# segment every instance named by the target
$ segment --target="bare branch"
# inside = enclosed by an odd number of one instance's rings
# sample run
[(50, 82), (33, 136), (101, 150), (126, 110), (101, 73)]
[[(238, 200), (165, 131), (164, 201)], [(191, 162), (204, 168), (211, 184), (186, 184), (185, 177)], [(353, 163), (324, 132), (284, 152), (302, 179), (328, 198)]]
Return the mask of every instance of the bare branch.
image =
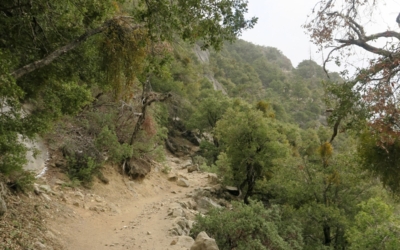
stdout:
[(391, 52), (386, 50), (375, 47), (370, 45), (364, 40), (356, 39), (358, 40), (352, 39), (335, 39), (337, 42), (348, 45), (356, 45), (372, 53), (381, 55), (386, 57), (390, 57), (392, 54)]

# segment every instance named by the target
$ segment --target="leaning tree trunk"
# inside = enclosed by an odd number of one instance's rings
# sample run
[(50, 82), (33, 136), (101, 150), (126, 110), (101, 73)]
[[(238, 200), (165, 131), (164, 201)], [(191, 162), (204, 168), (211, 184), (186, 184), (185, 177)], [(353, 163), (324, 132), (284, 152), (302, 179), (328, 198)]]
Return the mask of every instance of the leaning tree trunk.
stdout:
[(166, 100), (173, 95), (170, 94), (172, 93), (168, 93), (162, 94), (154, 92), (144, 92), (142, 96), (142, 103), (141, 114), (139, 117), (131, 136), (130, 143), (130, 145), (133, 145), (133, 143), (136, 138), (141, 127), (145, 120), (147, 107), (148, 107), (154, 102), (162, 102)]
[[(146, 86), (143, 86), (142, 101), (141, 113), (135, 126), (130, 139), (130, 145), (133, 145), (134, 142), (137, 137), (142, 126), (144, 122), (145, 122), (147, 109), (152, 103), (157, 102), (162, 102), (166, 100), (172, 96), (172, 94), (168, 93), (160, 94), (162, 93), (151, 92), (147, 92), (145, 89)], [(123, 175), (126, 172), (132, 172), (130, 171), (136, 167), (131, 164), (134, 164), (134, 159), (130, 158), (126, 158), (122, 166)]]

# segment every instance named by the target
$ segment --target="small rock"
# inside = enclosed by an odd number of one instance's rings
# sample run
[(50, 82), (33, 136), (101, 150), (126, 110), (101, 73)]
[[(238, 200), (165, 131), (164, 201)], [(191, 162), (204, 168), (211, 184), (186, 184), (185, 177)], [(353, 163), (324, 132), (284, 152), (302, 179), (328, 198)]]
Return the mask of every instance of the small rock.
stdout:
[(199, 171), (199, 168), (197, 164), (193, 165), (190, 165), (187, 169), (188, 173), (190, 173), (195, 171)]
[(177, 185), (180, 186), (184, 187), (188, 187), (190, 186), (188, 180), (182, 179), (184, 178), (179, 178), (177, 181)]
[(84, 195), (79, 191), (76, 191), (74, 195), (77, 197), (81, 198), (83, 200), (84, 199)]
[(46, 249), (46, 245), (45, 245), (42, 243), (38, 241), (37, 240), (34, 244), (35, 249), (41, 250), (45, 250)]
[(55, 184), (59, 185), (63, 185), (66, 183), (64, 181), (57, 179), (55, 182)]
[(43, 196), (46, 201), (50, 202), (51, 200), (51, 199), (47, 194), (43, 193), (41, 195)]
[(172, 182), (177, 180), (177, 177), (175, 173), (169, 173), (168, 176), (168, 181), (172, 181)]
[(51, 193), (52, 191), (51, 187), (48, 185), (40, 185), (39, 188), (40, 189), (48, 193)]
[(195, 242), (194, 239), (188, 236), (178, 236), (173, 239), (170, 245), (176, 245), (182, 247), (180, 248), (190, 249), (190, 248), (194, 243)]
[(147, 235), (151, 235), (151, 231), (150, 233), (148, 230)]

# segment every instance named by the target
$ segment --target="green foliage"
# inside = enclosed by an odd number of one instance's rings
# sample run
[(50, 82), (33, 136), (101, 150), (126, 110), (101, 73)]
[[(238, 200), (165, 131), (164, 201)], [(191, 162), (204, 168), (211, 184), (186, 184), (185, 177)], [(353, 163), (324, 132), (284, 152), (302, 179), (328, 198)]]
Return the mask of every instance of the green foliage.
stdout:
[(396, 138), (393, 143), (382, 143), (379, 136), (374, 134), (369, 131), (365, 131), (361, 134), (358, 146), (358, 153), (361, 158), (361, 163), (363, 167), (368, 170), (375, 175), (380, 177), (385, 186), (389, 188), (397, 194), (400, 192), (400, 184), (399, 180), (400, 176), (400, 141)]
[(262, 194), (255, 196), (261, 199), (267, 199), (271, 204), (289, 205), (296, 209), (294, 215), (301, 222), (305, 245), (304, 249), (323, 249), (323, 246), (327, 248), (345, 248), (350, 247), (345, 235), (353, 224), (355, 217), (359, 210), (357, 204), (372, 197), (385, 196), (384, 192), (380, 187), (378, 181), (371, 179), (369, 174), (360, 168), (356, 152), (352, 149), (342, 153), (332, 152), (332, 146), (327, 142), (318, 147), (314, 147), (313, 153), (305, 154), (304, 158), (294, 157), (285, 159), (281, 166), (274, 171), (274, 176), (268, 181), (261, 180), (257, 183), (255, 192)]
[(126, 143), (119, 143), (117, 136), (114, 131), (110, 130), (106, 125), (95, 139), (94, 143), (96, 147), (100, 152), (104, 152), (107, 154), (108, 160), (113, 163), (117, 163), (117, 164), (130, 157), (132, 157), (133, 151), (132, 146)]
[(199, 103), (195, 111), (191, 116), (186, 126), (190, 129), (198, 128), (201, 131), (213, 129), (216, 125), (218, 120), (220, 120), (225, 112), (231, 105), (231, 100), (225, 95), (221, 91), (217, 91), (211, 90), (204, 93), (205, 97)]
[(285, 142), (285, 136), (278, 132), (276, 124), (273, 120), (265, 117), (262, 112), (253, 109), (247, 105), (237, 105), (235, 109), (229, 108), (221, 120), (217, 122), (217, 125), (215, 130), (218, 138), (222, 144), (230, 163), (232, 177), (226, 177), (233, 180), (233, 185), (243, 187), (247, 184), (246, 200), (251, 194), (256, 180), (270, 177), (273, 169), (276, 165), (276, 160), (285, 157), (288, 152), (288, 148)]
[(242, 30), (251, 28), (255, 25), (257, 18), (246, 19), (244, 15), (247, 11), (247, 1), (243, 0), (236, 1), (228, 0), (221, 0), (216, 4), (209, 0), (179, 1), (173, 3), (167, 0), (151, 0), (147, 1), (138, 1), (138, 5), (134, 7), (135, 11), (135, 15), (138, 20), (145, 21), (150, 30), (150, 34), (153, 38), (172, 40), (175, 34), (188, 41), (193, 42), (201, 41), (203, 48), (213, 47), (219, 49), (224, 41), (233, 41), (241, 34)]
[(77, 155), (74, 157), (67, 157), (68, 165), (68, 174), (70, 179), (74, 182), (77, 180), (81, 183), (86, 186), (90, 186), (92, 182), (94, 176), (99, 170), (101, 166), (96, 160), (89, 156), (81, 155)]
[(33, 189), (33, 184), (35, 180), (35, 178), (34, 174), (28, 171), (21, 170), (19, 171), (14, 171), (10, 174), (9, 174), (7, 178), (8, 178), (7, 184), (10, 189), (17, 192), (23, 192), (32, 191)]
[(363, 202), (359, 205), (361, 209), (355, 217), (355, 223), (353, 227), (351, 227), (347, 234), (347, 237), (351, 245), (349, 249), (353, 250), (370, 249), (377, 249), (394, 250), (400, 248), (400, 230), (398, 226), (400, 223), (400, 218), (398, 214), (393, 211), (395, 211), (394, 207), (390, 205), (378, 198), (373, 198)]
[(303, 244), (302, 239), (301, 232), (295, 220), (289, 224), (285, 224), (282, 220), (281, 212), (279, 206), (273, 206), (270, 208), (265, 208), (261, 202), (250, 202), (249, 206), (242, 203), (234, 202), (232, 210), (221, 210), (215, 209), (210, 211), (206, 217), (196, 216), (196, 223), (190, 233), (194, 236), (202, 231), (206, 231), (209, 236), (216, 239), (219, 249), (224, 250), (236, 249), (240, 250), (253, 249), (257, 250), (276, 249), (302, 249)]

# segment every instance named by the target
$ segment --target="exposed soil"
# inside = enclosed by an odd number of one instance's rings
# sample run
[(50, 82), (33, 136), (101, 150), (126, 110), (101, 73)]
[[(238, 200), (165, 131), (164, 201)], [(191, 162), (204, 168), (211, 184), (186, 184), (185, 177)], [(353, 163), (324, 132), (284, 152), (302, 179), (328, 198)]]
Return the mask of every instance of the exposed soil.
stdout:
[[(207, 186), (207, 173), (195, 172), (189, 173), (184, 167), (192, 162), (188, 159), (180, 159), (168, 155), (166, 162), (162, 164), (154, 163), (152, 172), (141, 181), (132, 181), (126, 176), (122, 176), (115, 167), (108, 166), (103, 173), (110, 180), (108, 185), (97, 181), (91, 189), (86, 190), (82, 189), (64, 188), (56, 184), (52, 188), (54, 192), (60, 194), (53, 197), (53, 208), (46, 222), (50, 232), (55, 235), (57, 244), (53, 244), (54, 248), (58, 248), (70, 250), (89, 249), (163, 249), (188, 249), (175, 245), (169, 245), (174, 237), (170, 235), (169, 230), (173, 223), (174, 218), (167, 216), (172, 205), (192, 199), (191, 195), (196, 188)], [(186, 176), (190, 184), (190, 187), (182, 187), (173, 182), (167, 180), (168, 175), (162, 172), (168, 168), (172, 172)], [(46, 177), (48, 183), (57, 183), (58, 176), (50, 172)], [(194, 219), (195, 213), (187, 215)]]

